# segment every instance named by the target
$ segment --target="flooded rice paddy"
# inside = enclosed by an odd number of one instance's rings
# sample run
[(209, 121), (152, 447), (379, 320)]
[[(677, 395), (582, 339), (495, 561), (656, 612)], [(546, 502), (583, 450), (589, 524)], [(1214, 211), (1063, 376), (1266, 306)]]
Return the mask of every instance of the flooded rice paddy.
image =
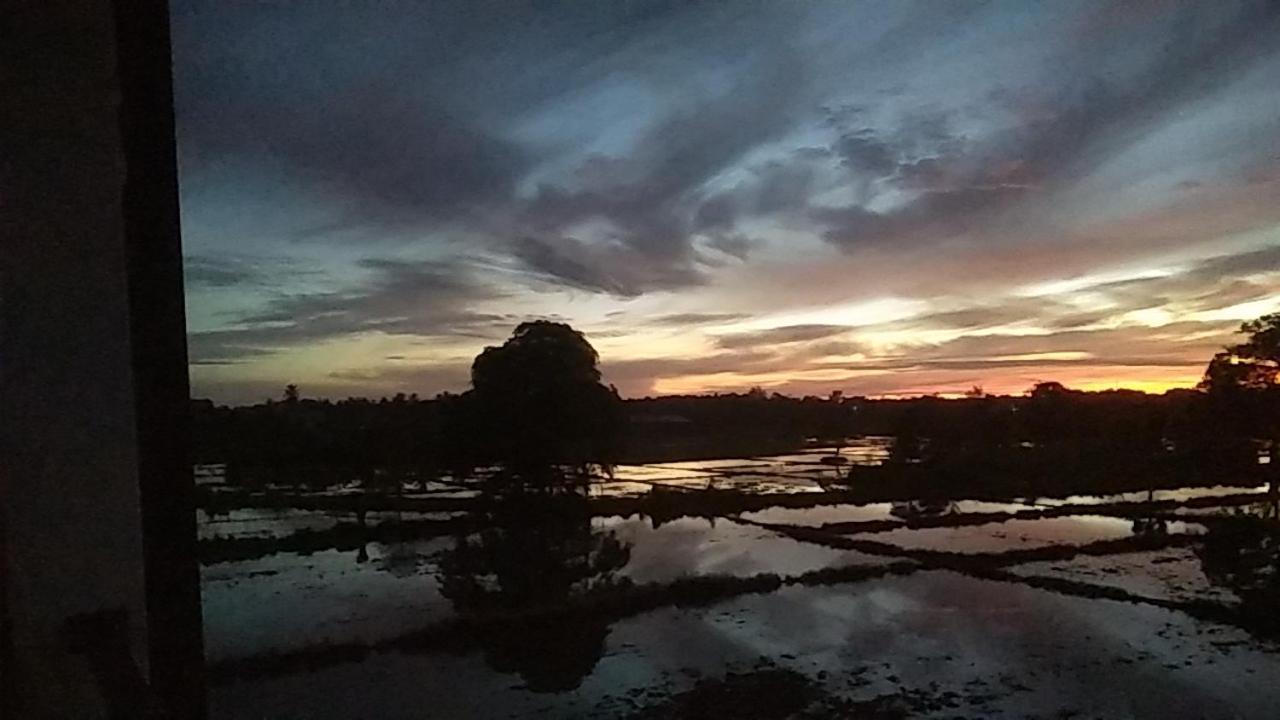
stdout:
[[(620, 718), (683, 717), (681, 707), (756, 707), (760, 717), (979, 717), (1276, 718), (1280, 701), (1280, 644), (1257, 593), (1217, 548), (1224, 527), (1271, 527), (1276, 501), (1258, 488), (1205, 488), (1055, 500), (970, 500), (942, 504), (821, 502), (829, 451), (779, 457), (625, 467), (597, 485), (596, 496), (646, 492), (660, 484), (765, 494), (814, 493), (811, 506), (780, 506), (715, 517), (587, 514), (503, 524), (490, 518), (450, 525), (467, 513), (352, 513), (244, 508), (200, 517), (202, 540), (252, 543), (362, 524), (370, 529), (424, 520), (417, 535), (206, 563), (201, 569), (213, 718)], [(850, 462), (875, 462), (875, 448), (863, 448)], [(1150, 500), (1174, 502), (1154, 512)]]

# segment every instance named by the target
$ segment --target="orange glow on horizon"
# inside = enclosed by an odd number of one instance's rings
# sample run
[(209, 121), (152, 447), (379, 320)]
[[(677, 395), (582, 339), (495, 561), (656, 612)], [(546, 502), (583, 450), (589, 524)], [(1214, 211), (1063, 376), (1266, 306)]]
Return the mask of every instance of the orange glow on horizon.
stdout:
[(1016, 373), (997, 377), (957, 380), (943, 377), (895, 389), (875, 390), (875, 379), (888, 380), (896, 376), (914, 374), (919, 371), (906, 372), (866, 370), (751, 373), (723, 373), (658, 378), (648, 392), (624, 393), (629, 398), (649, 395), (701, 395), (717, 393), (742, 393), (754, 386), (789, 396), (824, 395), (839, 389), (846, 397), (899, 398), (929, 396), (960, 398), (977, 386), (990, 395), (1023, 395), (1038, 382), (1057, 381), (1071, 389), (1089, 392), (1113, 390), (1129, 390), (1159, 395), (1174, 389), (1192, 389), (1201, 381), (1203, 370), (1199, 363), (1184, 368), (1156, 367), (1147, 368), (1083, 367), (1061, 368), (1031, 366), (1016, 368)]

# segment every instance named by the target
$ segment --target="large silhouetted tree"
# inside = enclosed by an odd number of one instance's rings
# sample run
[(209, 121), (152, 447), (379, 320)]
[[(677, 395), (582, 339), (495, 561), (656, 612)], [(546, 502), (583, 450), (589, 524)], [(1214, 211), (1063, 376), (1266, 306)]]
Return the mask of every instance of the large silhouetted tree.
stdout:
[(1231, 346), (1216, 354), (1207, 367), (1201, 386), (1212, 392), (1229, 392), (1239, 390), (1271, 390), (1275, 388), (1280, 370), (1280, 313), (1275, 313), (1241, 324), (1240, 332), (1249, 335), (1245, 342)]
[[(1248, 336), (1244, 342), (1230, 346), (1214, 356), (1207, 367), (1200, 387), (1207, 392), (1211, 419), (1209, 426), (1213, 431), (1244, 440), (1262, 441), (1269, 446), (1273, 465), (1280, 464), (1280, 328), (1280, 313), (1274, 313), (1241, 324), (1240, 332)], [(1272, 484), (1276, 486), (1276, 467), (1272, 467)]]
[(592, 464), (610, 465), (616, 457), (621, 415), (620, 400), (615, 390), (601, 384), (597, 353), (581, 333), (565, 324), (546, 321), (534, 321), (520, 324), (502, 346), (485, 348), (472, 365), (472, 390), (465, 396), (473, 445), (483, 460), (500, 462), (523, 475), (537, 475), (539, 469), (554, 465), (582, 467)]

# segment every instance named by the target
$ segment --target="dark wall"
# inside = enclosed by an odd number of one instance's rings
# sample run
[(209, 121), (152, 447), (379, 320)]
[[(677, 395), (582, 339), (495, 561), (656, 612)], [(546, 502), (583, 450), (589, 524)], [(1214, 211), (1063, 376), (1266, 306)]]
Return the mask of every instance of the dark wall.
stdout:
[[(110, 0), (54, 0), (5, 6), (0, 43), (0, 303), (0, 526), (4, 625), (3, 701), (10, 717), (102, 717), (112, 702), (139, 700), (138, 685), (151, 676), (150, 641), (172, 634), (148, 625), (146, 549), (143, 516), (149, 506), (142, 469), (156, 466), (154, 448), (139, 442), (153, 433), (156, 391), (151, 372), (170, 361), (183, 362), (158, 335), (139, 336), (138, 316), (156, 310), (137, 303), (156, 276), (137, 272), (139, 231), (155, 219), (138, 210), (137, 198), (154, 203), (165, 183), (139, 154), (139, 140), (148, 130), (125, 121), (139, 106), (138, 80), (120, 68), (139, 55), (136, 27), (120, 35)], [(138, 2), (128, 10), (167, 33), (164, 2)], [(169, 267), (170, 287), (157, 301), (177, 306), (181, 333), (180, 265)], [(170, 243), (173, 257), (179, 253), (175, 226), (150, 230), (152, 242)], [(144, 60), (133, 67), (167, 77), (169, 67)], [(172, 143), (152, 127), (148, 143)], [(141, 375), (135, 371), (147, 356), (159, 359)], [(189, 608), (190, 593), (173, 601)], [(154, 37), (141, 41), (155, 52)], [(169, 481), (181, 488), (182, 473)]]

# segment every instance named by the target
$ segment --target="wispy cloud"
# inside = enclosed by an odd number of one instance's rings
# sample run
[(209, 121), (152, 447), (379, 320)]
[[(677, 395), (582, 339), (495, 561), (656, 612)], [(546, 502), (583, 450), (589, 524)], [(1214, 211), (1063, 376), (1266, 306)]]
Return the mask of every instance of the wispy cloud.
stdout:
[[(722, 389), (757, 383), (797, 391), (895, 392), (971, 383), (1012, 385), (1055, 371), (1088, 383), (1188, 381), (1205, 353), (1228, 339), (1237, 314), (1275, 303), (1280, 259), (1280, 7), (1264, 0), (1122, 6), (1067, 3), (584, 3), (266, 4), (179, 0), (173, 8), (175, 78), (189, 305), (199, 322), (191, 340), (195, 387), (258, 389), (305, 355), (305, 372), (343, 390), (422, 383), (422, 393), (465, 385), (466, 358), (525, 317), (555, 316), (595, 330), (623, 390)], [(336, 367), (320, 370), (320, 345)]]

